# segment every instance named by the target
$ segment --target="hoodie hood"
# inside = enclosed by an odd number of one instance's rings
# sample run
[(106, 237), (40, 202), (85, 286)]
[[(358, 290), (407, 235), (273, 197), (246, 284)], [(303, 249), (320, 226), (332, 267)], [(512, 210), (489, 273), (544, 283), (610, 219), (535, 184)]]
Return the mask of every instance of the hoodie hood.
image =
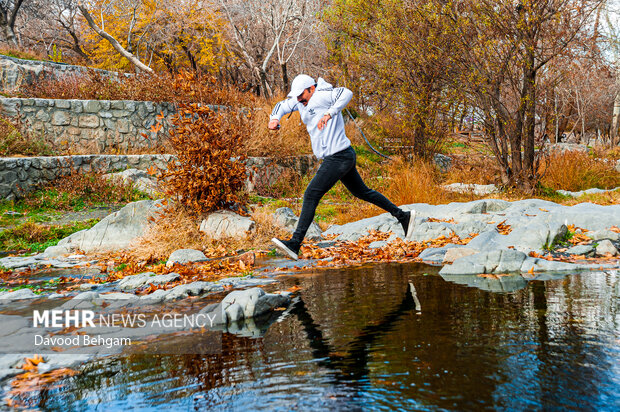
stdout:
[(332, 84), (331, 84), (326, 81), (321, 77), (319, 77), (317, 81), (317, 87), (316, 85), (317, 90), (329, 90), (333, 89), (333, 88)]

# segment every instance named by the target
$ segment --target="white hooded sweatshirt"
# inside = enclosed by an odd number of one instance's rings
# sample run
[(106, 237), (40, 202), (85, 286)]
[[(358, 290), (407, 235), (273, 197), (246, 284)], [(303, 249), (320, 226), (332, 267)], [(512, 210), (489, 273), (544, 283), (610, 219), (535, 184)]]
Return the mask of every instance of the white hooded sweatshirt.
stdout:
[[(311, 139), (312, 151), (319, 160), (345, 149), (352, 144), (345, 134), (344, 120), (341, 112), (350, 101), (353, 94), (349, 89), (342, 87), (335, 88), (323, 79), (319, 77), (315, 91), (306, 106), (296, 100), (296, 97), (287, 99), (277, 103), (272, 112), (270, 118), (279, 120), (285, 115), (294, 111), (299, 111), (301, 119), (306, 126)], [(331, 118), (322, 130), (318, 129), (317, 125), (320, 119), (329, 112)]]

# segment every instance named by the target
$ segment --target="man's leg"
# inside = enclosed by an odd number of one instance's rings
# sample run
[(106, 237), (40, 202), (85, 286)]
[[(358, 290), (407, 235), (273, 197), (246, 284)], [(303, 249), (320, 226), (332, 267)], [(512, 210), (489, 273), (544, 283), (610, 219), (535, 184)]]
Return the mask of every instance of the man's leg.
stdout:
[(378, 191), (371, 189), (366, 186), (358, 172), (354, 166), (341, 180), (347, 189), (355, 196), (363, 200), (371, 203), (379, 207), (388, 212), (398, 220), (402, 225), (406, 240), (410, 240), (414, 229), (415, 219), (415, 211), (405, 211), (394, 204)]
[(297, 259), (297, 255), (301, 244), (310, 225), (313, 221), (316, 209), (320, 200), (351, 168), (355, 166), (355, 155), (353, 150), (351, 149), (326, 157), (323, 161), (316, 174), (306, 189), (304, 196), (300, 217), (295, 231), (291, 239), (287, 241), (274, 238), (272, 242), (293, 259)]
[(316, 209), (320, 200), (351, 168), (355, 166), (355, 159), (350, 156), (340, 156), (337, 154), (325, 158), (317, 173), (309, 184), (305, 191), (303, 201), (302, 208), (297, 226), (291, 240), (301, 243), (303, 240), (308, 229), (314, 218)]

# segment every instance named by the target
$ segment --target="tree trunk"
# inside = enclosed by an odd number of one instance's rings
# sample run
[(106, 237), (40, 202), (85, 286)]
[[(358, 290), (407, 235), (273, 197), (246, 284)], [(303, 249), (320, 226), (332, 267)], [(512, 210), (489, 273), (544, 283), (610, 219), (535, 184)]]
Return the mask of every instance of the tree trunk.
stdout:
[(618, 70), (616, 77), (616, 93), (614, 103), (610, 134), (611, 147), (620, 144), (620, 139), (618, 139), (618, 122), (620, 115), (620, 70)]
[(285, 92), (288, 91), (289, 83), (289, 81), (287, 69), (287, 63), (285, 62), (280, 64), (282, 73), (282, 77), (283, 89)]

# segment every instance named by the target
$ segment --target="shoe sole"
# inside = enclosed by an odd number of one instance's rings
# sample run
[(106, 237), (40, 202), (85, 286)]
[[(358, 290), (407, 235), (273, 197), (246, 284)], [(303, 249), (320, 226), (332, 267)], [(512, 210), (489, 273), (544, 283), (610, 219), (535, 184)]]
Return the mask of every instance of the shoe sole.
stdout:
[(295, 260), (298, 260), (298, 255), (290, 249), (278, 239), (276, 238), (272, 238), (271, 241), (275, 246), (291, 258)]
[(416, 212), (415, 210), (411, 210), (410, 220), (408, 225), (407, 232), (405, 238), (406, 241), (411, 241), (415, 226), (415, 220)]

